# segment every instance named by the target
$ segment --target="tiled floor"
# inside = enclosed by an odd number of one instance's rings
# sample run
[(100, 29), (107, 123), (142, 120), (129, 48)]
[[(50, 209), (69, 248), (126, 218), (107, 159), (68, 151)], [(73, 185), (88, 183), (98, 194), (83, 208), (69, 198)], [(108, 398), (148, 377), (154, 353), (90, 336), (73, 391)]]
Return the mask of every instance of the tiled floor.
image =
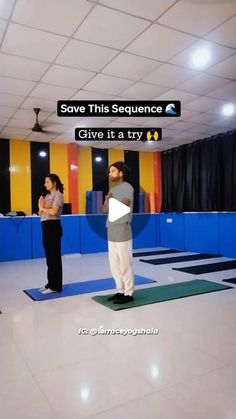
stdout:
[[(90, 294), (35, 303), (21, 291), (27, 288), (39, 287), (45, 284), (45, 259), (0, 263), (0, 308), (3, 312), (0, 316), (0, 409), (2, 419), (81, 419), (85, 418), (104, 419), (236, 419), (236, 414), (236, 288), (233, 289), (114, 312), (92, 301)], [(107, 254), (102, 253), (91, 255), (68, 255), (63, 257), (64, 283), (110, 277)], [(215, 281), (236, 276), (234, 270), (195, 276), (172, 270), (171, 265), (155, 266), (143, 263), (134, 258), (135, 273), (156, 280), (158, 285), (174, 283), (197, 278)], [(99, 327), (115, 329), (159, 328), (159, 335), (133, 336), (87, 336), (78, 334), (79, 328), (95, 328)], [(179, 266), (213, 263), (217, 259), (180, 263)]]

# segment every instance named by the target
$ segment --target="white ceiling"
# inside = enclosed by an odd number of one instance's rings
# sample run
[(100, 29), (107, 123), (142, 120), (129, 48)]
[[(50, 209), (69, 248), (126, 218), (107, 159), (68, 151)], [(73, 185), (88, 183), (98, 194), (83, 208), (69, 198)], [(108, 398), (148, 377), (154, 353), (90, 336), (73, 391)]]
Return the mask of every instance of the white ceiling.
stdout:
[[(112, 147), (133, 150), (161, 151), (236, 128), (236, 117), (221, 117), (221, 106), (227, 102), (236, 103), (236, 0), (58, 0), (0, 0), (0, 137), (24, 140), (68, 143), (74, 141), (74, 127), (163, 127), (163, 141), (144, 144), (136, 142), (112, 143)], [(59, 118), (56, 114), (57, 100), (182, 100), (182, 116), (178, 118)], [(191, 57), (196, 48), (203, 45), (209, 46), (212, 52), (211, 63), (202, 71), (192, 68)], [(40, 122), (48, 133), (34, 134), (31, 129), (35, 122), (34, 107), (41, 107)], [(81, 142), (82, 145), (104, 148), (111, 147), (111, 142)]]

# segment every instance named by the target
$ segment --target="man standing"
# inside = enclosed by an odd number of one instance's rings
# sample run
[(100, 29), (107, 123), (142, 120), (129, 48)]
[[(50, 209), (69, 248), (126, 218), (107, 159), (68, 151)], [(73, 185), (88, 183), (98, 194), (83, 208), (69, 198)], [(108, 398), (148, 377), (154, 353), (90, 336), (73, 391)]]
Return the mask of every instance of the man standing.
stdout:
[(112, 222), (110, 222), (108, 217), (106, 225), (108, 229), (108, 244), (109, 260), (111, 272), (115, 280), (117, 292), (116, 294), (108, 298), (109, 301), (114, 301), (115, 304), (123, 304), (133, 301), (134, 281), (132, 251), (132, 235), (130, 223), (132, 218), (133, 200), (134, 189), (127, 181), (129, 176), (129, 170), (125, 163), (121, 161), (110, 164), (108, 171), (109, 181), (113, 184), (103, 204), (103, 213), (109, 213), (109, 202), (110, 198), (114, 198), (130, 208), (130, 212)]

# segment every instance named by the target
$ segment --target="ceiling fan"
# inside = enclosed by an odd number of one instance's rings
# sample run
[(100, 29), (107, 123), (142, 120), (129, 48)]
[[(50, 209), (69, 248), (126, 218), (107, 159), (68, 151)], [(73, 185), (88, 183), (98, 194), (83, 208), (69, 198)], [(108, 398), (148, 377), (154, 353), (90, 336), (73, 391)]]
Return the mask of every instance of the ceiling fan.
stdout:
[(57, 129), (54, 131), (48, 130), (48, 121), (45, 121), (42, 126), (41, 124), (40, 124), (38, 119), (41, 108), (33, 108), (34, 114), (35, 112), (36, 120), (34, 126), (31, 128), (32, 132), (40, 134), (49, 134), (53, 136), (54, 137), (59, 134), (60, 134), (64, 131), (64, 127), (60, 124), (57, 125), (61, 126), (61, 130), (57, 130)]
[(41, 109), (39, 108), (33, 108), (34, 111), (36, 116), (36, 121), (33, 127), (32, 126), (32, 131), (35, 132), (39, 133), (40, 132), (47, 132), (45, 131), (44, 131), (43, 127), (39, 124), (38, 120), (38, 116)]

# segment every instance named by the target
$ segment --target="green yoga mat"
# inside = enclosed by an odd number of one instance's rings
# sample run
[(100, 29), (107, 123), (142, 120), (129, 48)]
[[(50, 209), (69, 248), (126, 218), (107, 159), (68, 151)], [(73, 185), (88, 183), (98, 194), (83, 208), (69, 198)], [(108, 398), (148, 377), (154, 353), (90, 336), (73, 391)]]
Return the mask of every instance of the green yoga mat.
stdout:
[(234, 287), (232, 287), (221, 284), (216, 283), (205, 280), (199, 280), (194, 280), (173, 284), (168, 285), (151, 287), (145, 289), (134, 291), (134, 301), (124, 304), (115, 304), (111, 301), (107, 301), (107, 299), (111, 294), (107, 295), (97, 296), (92, 297), (92, 299), (110, 309), (116, 311), (136, 307), (165, 301), (175, 299), (187, 297), (195, 295), (218, 291), (229, 289)]

